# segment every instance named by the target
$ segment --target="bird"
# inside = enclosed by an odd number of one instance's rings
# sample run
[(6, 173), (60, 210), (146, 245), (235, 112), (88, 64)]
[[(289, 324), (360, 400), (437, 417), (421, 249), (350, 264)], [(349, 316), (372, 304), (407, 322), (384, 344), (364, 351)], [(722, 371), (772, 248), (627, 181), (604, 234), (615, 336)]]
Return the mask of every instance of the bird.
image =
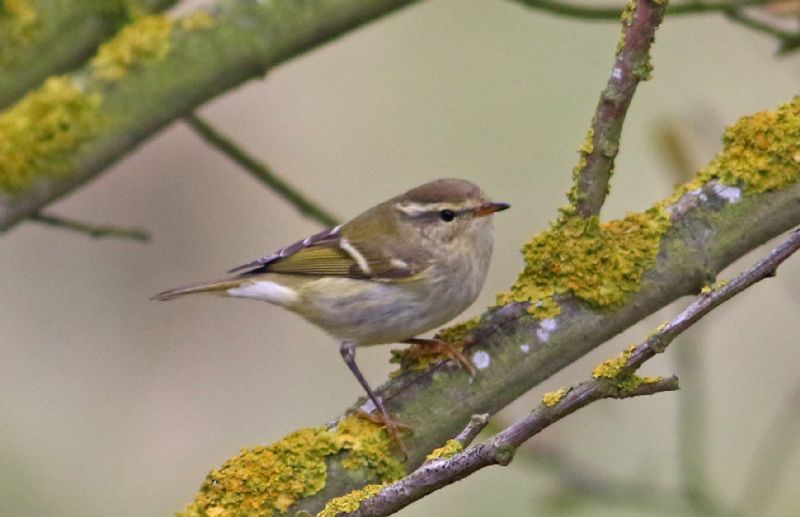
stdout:
[[(341, 356), (380, 414), (379, 418), (404, 451), (397, 426), (392, 420), (381, 399), (374, 393), (355, 362), (356, 347), (403, 342), (441, 346), (441, 342), (416, 338), (450, 321), (470, 306), (480, 293), (488, 271), (493, 245), (491, 214), (511, 207), (508, 203), (492, 202), (477, 185), (462, 179), (445, 178), (427, 182), (370, 208), (348, 222), (312, 235), (260, 258), (231, 269), (227, 278), (180, 287), (159, 293), (152, 298), (163, 301), (200, 293), (211, 293), (228, 297), (262, 300), (298, 314), (340, 341)], [(460, 364), (472, 365), (464, 357)]]

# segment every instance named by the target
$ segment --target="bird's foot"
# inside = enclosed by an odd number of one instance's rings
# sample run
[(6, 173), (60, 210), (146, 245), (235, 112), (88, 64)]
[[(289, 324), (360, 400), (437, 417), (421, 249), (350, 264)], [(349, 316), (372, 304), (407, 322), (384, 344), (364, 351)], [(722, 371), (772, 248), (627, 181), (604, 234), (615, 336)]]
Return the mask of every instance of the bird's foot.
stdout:
[(401, 433), (410, 434), (414, 431), (411, 427), (395, 420), (382, 408), (379, 408), (378, 412), (372, 413), (360, 408), (352, 410), (354, 414), (359, 417), (367, 420), (383, 427), (394, 443), (403, 455), (404, 461), (408, 459), (408, 452), (401, 438)]
[(433, 355), (442, 355), (453, 361), (473, 377), (476, 375), (477, 371), (475, 367), (469, 359), (462, 353), (461, 348), (468, 343), (461, 343), (461, 347), (456, 344), (449, 343), (438, 339), (432, 339), (412, 338), (403, 342), (414, 345), (419, 345), (418, 347), (405, 351), (409, 358), (416, 358)]

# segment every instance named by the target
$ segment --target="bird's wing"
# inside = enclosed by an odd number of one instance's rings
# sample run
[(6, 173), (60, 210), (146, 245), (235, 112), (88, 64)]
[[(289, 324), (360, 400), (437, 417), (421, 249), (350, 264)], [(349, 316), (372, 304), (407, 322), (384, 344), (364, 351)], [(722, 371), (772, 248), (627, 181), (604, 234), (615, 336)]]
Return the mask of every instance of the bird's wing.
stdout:
[(428, 263), (396, 250), (385, 250), (368, 241), (344, 238), (338, 227), (318, 233), (279, 250), (274, 253), (233, 269), (229, 273), (239, 272), (242, 277), (270, 272), (295, 274), (337, 276), (384, 281), (405, 281), (414, 279), (428, 267)]

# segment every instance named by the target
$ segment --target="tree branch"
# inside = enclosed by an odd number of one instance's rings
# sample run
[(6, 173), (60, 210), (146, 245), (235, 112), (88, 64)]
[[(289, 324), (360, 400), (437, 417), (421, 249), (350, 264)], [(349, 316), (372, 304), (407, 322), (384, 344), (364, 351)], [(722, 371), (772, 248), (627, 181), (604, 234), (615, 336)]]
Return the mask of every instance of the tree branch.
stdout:
[(774, 276), (779, 265), (800, 248), (800, 230), (794, 230), (787, 239), (765, 258), (730, 282), (700, 295), (692, 304), (638, 346), (632, 347), (617, 358), (605, 362), (595, 369), (592, 380), (583, 382), (566, 391), (554, 405), (546, 400), (531, 413), (480, 445), (474, 446), (447, 459), (425, 464), (406, 477), (385, 487), (378, 493), (364, 500), (356, 511), (338, 515), (356, 517), (378, 517), (391, 514), (432, 492), (490, 465), (507, 465), (520, 445), (553, 423), (594, 401), (606, 398), (623, 398), (678, 389), (677, 378), (642, 379), (634, 376), (635, 372), (647, 360), (664, 351), (674, 339), (712, 310), (742, 291), (769, 276)]
[[(93, 62), (74, 74), (50, 80), (0, 116), (0, 133), (14, 145), (0, 147), (0, 231), (6, 230), (52, 201), (90, 180), (165, 125), (183, 116), (207, 100), (252, 78), (261, 76), (271, 68), (370, 21), (410, 4), (413, 0), (320, 0), (313, 2), (290, 0), (256, 2), (242, 1), (218, 2), (213, 12), (199, 11), (176, 20), (164, 17), (146, 17), (125, 28), (111, 41), (102, 46)], [(48, 139), (37, 139), (29, 126), (18, 130), (17, 120), (30, 120), (34, 113), (46, 118), (33, 120), (33, 129), (50, 134)], [(13, 153), (13, 161), (4, 152)]]
[[(396, 419), (414, 428), (414, 435), (404, 440), (409, 453), (407, 466), (412, 470), (422, 463), (428, 454), (461, 431), (473, 413), (495, 413), (534, 386), (631, 325), (682, 296), (699, 292), (719, 271), (760, 244), (800, 224), (800, 183), (795, 159), (800, 101), (795, 101), (774, 112), (765, 112), (744, 118), (726, 133), (726, 148), (693, 181), (656, 207), (669, 214), (669, 226), (658, 237), (657, 255), (642, 273), (635, 289), (626, 293), (622, 303), (605, 308), (592, 305), (569, 292), (554, 295), (560, 310), (559, 315), (542, 321), (531, 316), (528, 302), (513, 302), (488, 310), (476, 325), (460, 331), (473, 344), (466, 353), (480, 359), (481, 368), (474, 379), (449, 363), (439, 363), (421, 372), (404, 370), (377, 390)], [(325, 486), (293, 504), (292, 511), (317, 512), (331, 499), (364, 485), (365, 480), (380, 480), (374, 473), (354, 472), (342, 466), (342, 455), (326, 458), (328, 474)], [(582, 237), (573, 233), (564, 236), (563, 247), (575, 246)], [(577, 279), (588, 275), (582, 268), (596, 266), (593, 262), (575, 266)], [(646, 232), (649, 224), (645, 219), (627, 232)], [(775, 171), (750, 170), (767, 161), (775, 166)], [(735, 174), (729, 167), (737, 167)]]
[(656, 31), (662, 20), (666, 3), (655, 0), (640, 0), (629, 4), (623, 16), (623, 29), (612, 72), (606, 87), (601, 94), (585, 144), (580, 148), (581, 158), (574, 171), (574, 184), (569, 196), (571, 205), (581, 217), (586, 218), (599, 214), (607, 193), (615, 159), (618, 153), (623, 123), (637, 86), (641, 80), (648, 80), (652, 69), (649, 52)]
[(356, 517), (382, 516), (391, 514), (432, 492), (466, 477), (480, 469), (493, 465), (509, 465), (516, 449), (528, 439), (562, 418), (595, 401), (606, 398), (626, 398), (679, 389), (676, 376), (665, 379), (655, 379), (630, 388), (624, 388), (605, 380), (593, 380), (584, 382), (569, 389), (560, 401), (553, 405), (543, 403), (524, 418), (516, 422), (489, 440), (468, 449), (450, 458), (427, 463), (404, 478), (384, 488), (377, 494), (362, 501), (358, 510), (337, 515)]
[(125, 228), (105, 225), (101, 226), (89, 224), (72, 219), (37, 213), (28, 218), (32, 221), (53, 227), (65, 229), (76, 232), (81, 233), (93, 238), (105, 238), (107, 237), (142, 241), (146, 241), (150, 239), (149, 233), (143, 230), (136, 228)]
[(184, 119), (206, 142), (215, 147), (237, 163), (254, 177), (282, 197), (304, 215), (313, 219), (325, 226), (333, 227), (338, 224), (337, 219), (323, 208), (311, 200), (273, 172), (265, 163), (258, 160), (210, 125), (196, 114), (190, 114)]
[[(550, 0), (515, 0), (519, 3), (533, 9), (567, 17), (592, 21), (615, 21), (619, 19), (620, 10), (618, 6), (593, 6)], [(670, 17), (674, 16), (700, 14), (724, 13), (730, 10), (745, 7), (765, 5), (773, 0), (740, 0), (736, 1), (709, 2), (691, 1), (674, 4), (670, 4), (667, 8), (667, 13)]]
[[(0, 13), (0, 88), (0, 109), (20, 98), (25, 92), (39, 84), (50, 75), (61, 73), (81, 65), (95, 50), (97, 46), (131, 18), (132, 3), (121, 1), (99, 2), (65, 2), (61, 0), (35, 0), (26, 2), (27, 11), (12, 13)], [(177, 0), (142, 0), (136, 2), (137, 8), (147, 12), (159, 12), (175, 4)]]

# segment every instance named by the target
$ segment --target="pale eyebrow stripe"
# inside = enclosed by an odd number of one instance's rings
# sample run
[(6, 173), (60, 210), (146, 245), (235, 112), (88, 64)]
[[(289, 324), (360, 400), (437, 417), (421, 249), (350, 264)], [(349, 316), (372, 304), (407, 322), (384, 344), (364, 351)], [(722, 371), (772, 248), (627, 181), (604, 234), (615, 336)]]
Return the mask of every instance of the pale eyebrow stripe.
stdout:
[(424, 204), (420, 203), (407, 202), (405, 203), (396, 203), (393, 207), (409, 216), (413, 217), (425, 214), (434, 213), (447, 209), (452, 210), (455, 212), (461, 212), (465, 207), (451, 203), (428, 203)]

